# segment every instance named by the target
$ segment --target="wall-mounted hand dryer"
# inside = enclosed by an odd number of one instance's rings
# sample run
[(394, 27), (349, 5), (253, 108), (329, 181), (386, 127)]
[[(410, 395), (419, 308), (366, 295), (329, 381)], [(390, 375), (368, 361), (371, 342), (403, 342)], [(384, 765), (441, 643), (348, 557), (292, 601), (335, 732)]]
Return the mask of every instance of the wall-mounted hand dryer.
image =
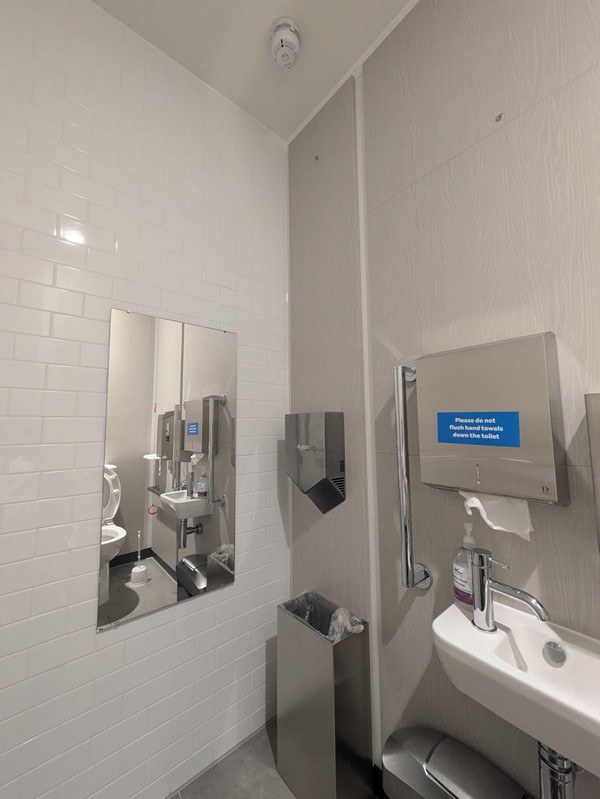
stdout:
[(308, 496), (321, 511), (325, 513), (344, 501), (346, 497), (344, 439), (344, 418), (342, 412), (314, 412), (310, 413), (285, 414), (286, 462), (287, 473), (300, 490)]
[(540, 334), (423, 356), (416, 361), (418, 422), (421, 478), (423, 482), (439, 487), (503, 495), (566, 505), (569, 499), (555, 334), (548, 332)]

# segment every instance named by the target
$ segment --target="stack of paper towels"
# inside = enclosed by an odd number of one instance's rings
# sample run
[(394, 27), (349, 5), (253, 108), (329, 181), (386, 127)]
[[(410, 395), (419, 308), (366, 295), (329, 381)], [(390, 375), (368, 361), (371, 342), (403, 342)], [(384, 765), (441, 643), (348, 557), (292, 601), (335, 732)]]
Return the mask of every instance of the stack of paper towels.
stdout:
[(470, 493), (459, 491), (460, 495), (465, 499), (464, 505), (467, 513), (472, 516), (473, 508), (478, 509), (483, 519), (492, 529), (514, 533), (528, 541), (530, 540), (530, 533), (533, 529), (528, 504), (526, 500), (505, 497), (481, 493)]

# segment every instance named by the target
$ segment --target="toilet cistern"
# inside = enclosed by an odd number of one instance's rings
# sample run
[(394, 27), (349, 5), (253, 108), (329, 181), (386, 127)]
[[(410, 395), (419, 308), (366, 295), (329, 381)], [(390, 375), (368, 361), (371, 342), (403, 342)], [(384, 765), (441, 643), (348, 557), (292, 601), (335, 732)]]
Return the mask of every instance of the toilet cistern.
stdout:
[(483, 632), (491, 633), (497, 630), (494, 619), (493, 593), (499, 593), (526, 604), (541, 621), (549, 621), (549, 614), (539, 600), (530, 594), (522, 590), (496, 581), (491, 578), (490, 573), (493, 563), (506, 569), (510, 568), (506, 564), (493, 560), (491, 551), (479, 548), (472, 548), (473, 611), (473, 623), (477, 629)]

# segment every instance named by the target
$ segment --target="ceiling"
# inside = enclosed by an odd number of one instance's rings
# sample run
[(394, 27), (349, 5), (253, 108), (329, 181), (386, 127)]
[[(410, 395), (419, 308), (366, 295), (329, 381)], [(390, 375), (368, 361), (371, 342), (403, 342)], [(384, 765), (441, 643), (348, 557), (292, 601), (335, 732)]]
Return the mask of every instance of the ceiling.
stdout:
[[(97, 4), (286, 140), (295, 132), (377, 40), (381, 38), (417, 0), (94, 0)], [(270, 57), (270, 25), (280, 16), (292, 17), (299, 26), (302, 47), (300, 55), (293, 68), (287, 70), (277, 66)]]

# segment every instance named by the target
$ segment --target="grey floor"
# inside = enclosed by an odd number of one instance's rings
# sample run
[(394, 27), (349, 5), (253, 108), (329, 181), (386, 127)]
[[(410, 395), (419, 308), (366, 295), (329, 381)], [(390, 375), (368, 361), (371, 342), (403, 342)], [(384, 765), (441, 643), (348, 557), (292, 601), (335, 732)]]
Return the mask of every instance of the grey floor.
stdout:
[(275, 752), (276, 730), (275, 725), (271, 723), (248, 740), (181, 790), (171, 799), (294, 799), (294, 796), (277, 773), (275, 765)]
[(98, 608), (98, 626), (101, 627), (119, 621), (129, 620), (177, 602), (177, 582), (151, 557), (142, 560), (143, 564), (147, 566), (148, 581), (145, 585), (138, 587), (133, 587), (129, 584), (132, 568), (136, 565), (137, 561), (110, 568), (109, 579), (109, 601)]

